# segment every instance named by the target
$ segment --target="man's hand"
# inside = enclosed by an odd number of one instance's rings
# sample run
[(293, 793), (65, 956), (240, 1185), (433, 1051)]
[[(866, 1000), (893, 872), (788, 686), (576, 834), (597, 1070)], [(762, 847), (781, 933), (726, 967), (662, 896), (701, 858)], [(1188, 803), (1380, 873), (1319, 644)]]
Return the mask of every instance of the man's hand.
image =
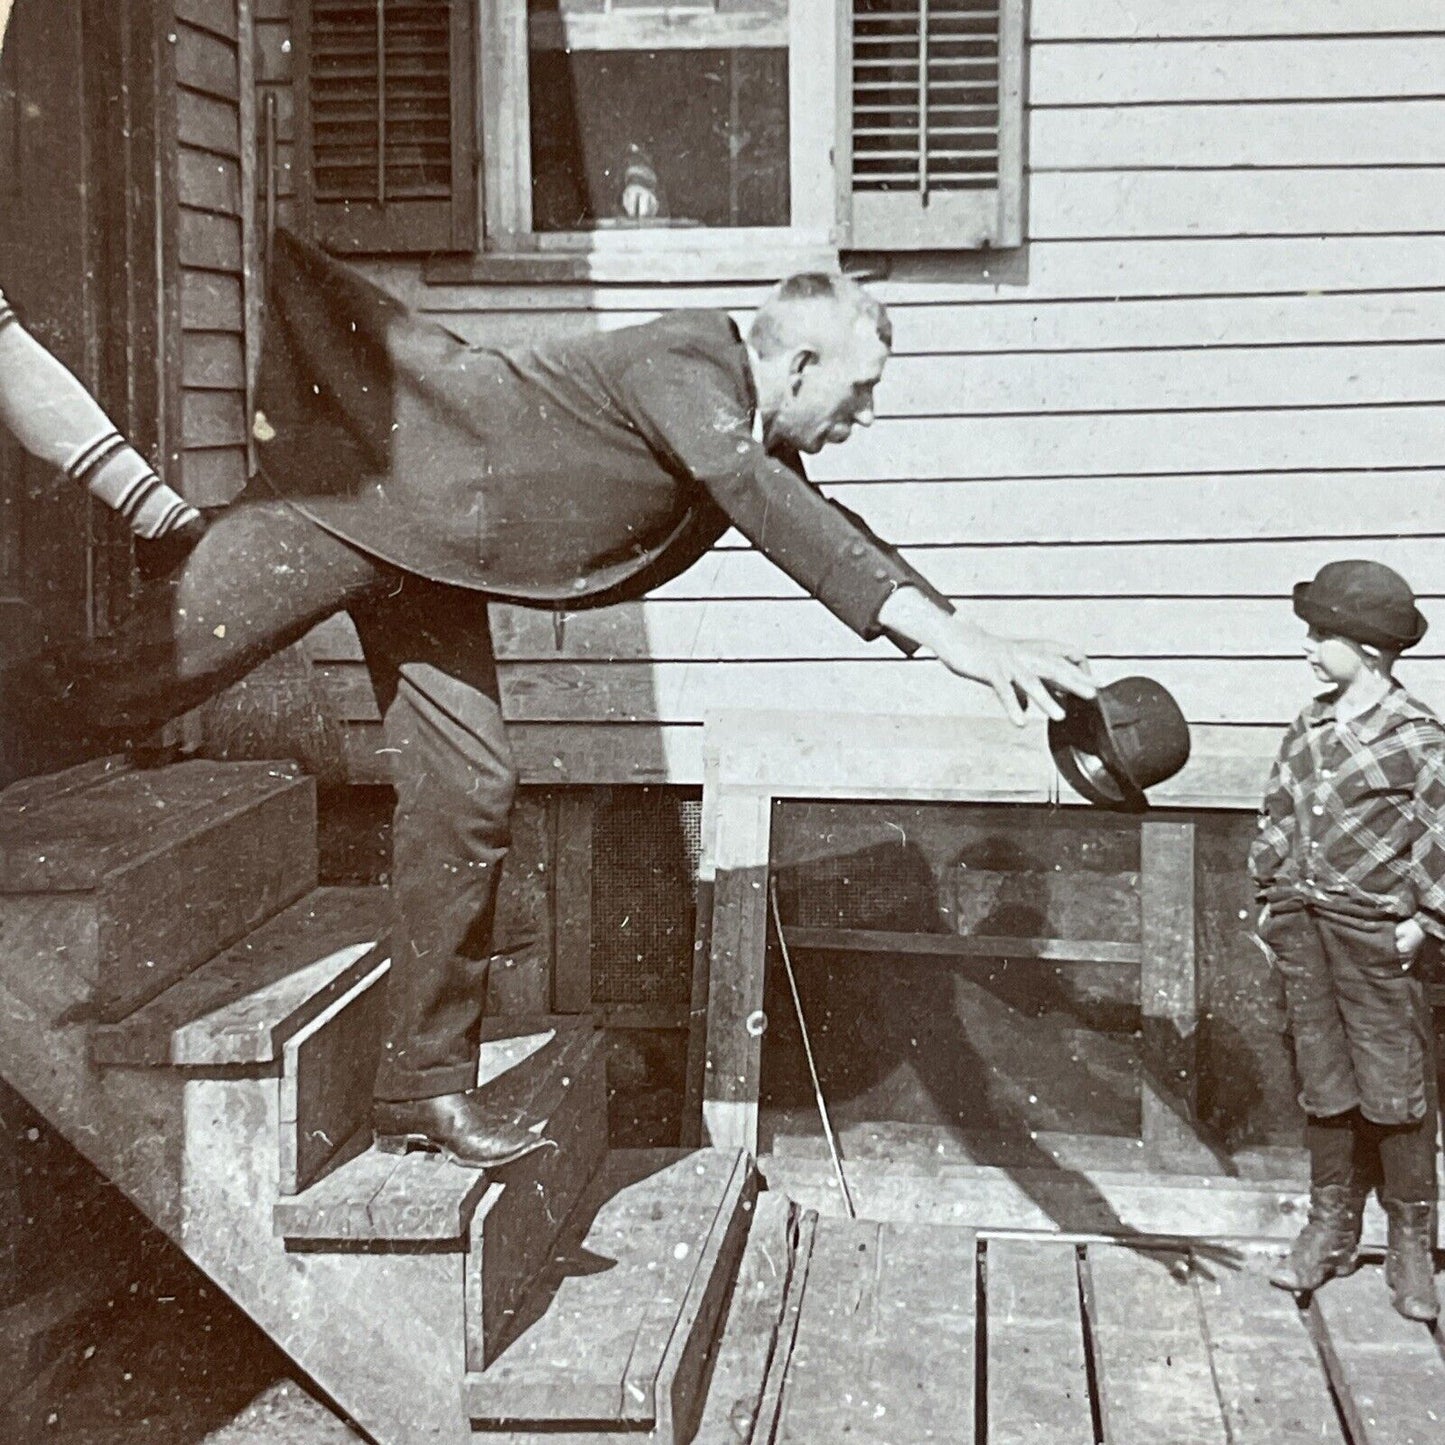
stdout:
[(933, 651), (952, 672), (992, 687), (1010, 720), (1023, 725), (1029, 703), (1035, 704), (1049, 719), (1063, 718), (1064, 708), (1050, 689), (1092, 699), (1096, 692), (1083, 651), (1047, 641), (1007, 639), (995, 636), (957, 614), (948, 612), (913, 587), (904, 585), (887, 598), (877, 617), (883, 627)]
[(1022, 726), (1029, 703), (1035, 704), (1050, 720), (1064, 717), (1064, 709), (1051, 688), (1086, 698), (1094, 697), (1096, 689), (1087, 671), (1087, 659), (1081, 650), (1045, 640), (1019, 640), (998, 637), (966, 624), (958, 641), (938, 650), (939, 659), (953, 672), (991, 686), (1011, 721)]

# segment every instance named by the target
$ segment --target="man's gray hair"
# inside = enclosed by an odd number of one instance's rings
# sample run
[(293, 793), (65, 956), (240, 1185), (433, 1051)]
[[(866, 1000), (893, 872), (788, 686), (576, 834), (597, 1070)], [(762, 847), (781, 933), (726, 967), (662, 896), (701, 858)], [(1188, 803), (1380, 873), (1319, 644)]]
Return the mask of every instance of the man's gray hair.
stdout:
[(748, 339), (754, 351), (765, 358), (776, 354), (797, 341), (796, 329), (788, 326), (789, 314), (796, 315), (799, 308), (822, 301), (850, 309), (859, 321), (870, 324), (881, 343), (891, 349), (893, 340), (892, 324), (885, 307), (852, 278), (836, 273), (806, 272), (787, 277), (772, 289), (759, 308), (751, 324)]

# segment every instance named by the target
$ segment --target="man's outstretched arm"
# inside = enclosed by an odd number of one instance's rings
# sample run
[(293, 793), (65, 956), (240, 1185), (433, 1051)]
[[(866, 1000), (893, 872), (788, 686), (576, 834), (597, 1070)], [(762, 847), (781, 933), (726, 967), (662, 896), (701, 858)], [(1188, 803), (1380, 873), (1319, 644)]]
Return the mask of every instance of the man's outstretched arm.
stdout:
[(1049, 718), (1062, 718), (1064, 709), (1050, 691), (1050, 685), (1082, 697), (1093, 697), (1096, 690), (1082, 653), (1050, 641), (1007, 639), (990, 634), (958, 613), (945, 610), (915, 587), (902, 585), (885, 599), (877, 615), (881, 626), (933, 652), (951, 672), (991, 687), (1012, 722), (1023, 724), (1027, 705), (1032, 701)]

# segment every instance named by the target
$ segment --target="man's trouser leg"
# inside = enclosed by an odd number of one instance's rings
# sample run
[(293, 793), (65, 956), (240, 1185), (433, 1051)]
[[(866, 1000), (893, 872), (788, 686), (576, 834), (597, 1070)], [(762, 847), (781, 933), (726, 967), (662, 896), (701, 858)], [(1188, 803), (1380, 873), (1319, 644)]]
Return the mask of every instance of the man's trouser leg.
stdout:
[(388, 992), (389, 1025), (374, 1089), (379, 1101), (413, 1101), (459, 1092), (475, 1086), (488, 953), (499, 874), (510, 840), (510, 817), (517, 781), (501, 715), (485, 596), (406, 575), (393, 591), (351, 608), (383, 715), (383, 735), (396, 791), (391, 888), (395, 907)]
[(0, 679), (8, 728), (32, 736), (32, 755), (72, 761), (141, 742), (158, 727), (203, 702), (353, 600), (390, 583), (392, 570), (336, 539), (279, 500), (242, 500), (216, 518), (174, 577), (143, 589), (128, 616), (113, 632), (94, 641), (44, 654), (5, 670)]

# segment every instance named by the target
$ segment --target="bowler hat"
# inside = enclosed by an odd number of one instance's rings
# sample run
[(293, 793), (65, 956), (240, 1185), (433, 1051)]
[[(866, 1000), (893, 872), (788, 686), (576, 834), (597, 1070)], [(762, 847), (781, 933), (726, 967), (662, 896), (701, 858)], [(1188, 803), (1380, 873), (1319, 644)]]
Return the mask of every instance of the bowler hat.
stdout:
[(1135, 813), (1149, 807), (1144, 790), (1173, 776), (1183, 767), (1190, 754), (1190, 735), (1187, 721), (1171, 694), (1158, 681), (1134, 675), (1103, 686), (1092, 701), (1062, 693), (1065, 717), (1049, 723), (1049, 744), (1059, 770), (1081, 796), (1096, 804)]
[(1378, 562), (1352, 559), (1328, 563), (1321, 567), (1312, 582), (1299, 582), (1293, 590), (1294, 612), (1315, 629), (1398, 653), (1420, 642), (1429, 624), (1419, 611), (1408, 583), (1394, 570)]

